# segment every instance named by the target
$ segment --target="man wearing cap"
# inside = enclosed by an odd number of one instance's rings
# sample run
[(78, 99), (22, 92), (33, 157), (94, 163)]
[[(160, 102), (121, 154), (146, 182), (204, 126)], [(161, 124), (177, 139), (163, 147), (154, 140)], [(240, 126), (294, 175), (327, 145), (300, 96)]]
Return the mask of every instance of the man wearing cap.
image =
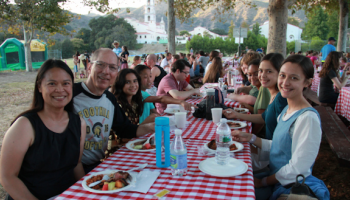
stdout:
[(336, 49), (334, 45), (334, 44), (336, 41), (334, 37), (330, 37), (328, 40), (328, 44), (327, 44), (324, 46), (323, 47), (321, 50), (322, 56), (322, 66), (325, 61), (329, 53), (333, 51), (336, 51)]
[(119, 46), (119, 42), (117, 41), (115, 41), (111, 44), (114, 46), (113, 51), (119, 58), (121, 51), (122, 53), (122, 50)]

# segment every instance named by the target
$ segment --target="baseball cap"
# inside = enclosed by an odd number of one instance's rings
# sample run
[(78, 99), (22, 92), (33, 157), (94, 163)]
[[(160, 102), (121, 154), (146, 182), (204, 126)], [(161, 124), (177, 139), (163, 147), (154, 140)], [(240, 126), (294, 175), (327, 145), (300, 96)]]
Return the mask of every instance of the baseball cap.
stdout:
[(337, 40), (333, 37), (331, 37), (327, 40), (330, 41), (332, 40), (335, 41)]

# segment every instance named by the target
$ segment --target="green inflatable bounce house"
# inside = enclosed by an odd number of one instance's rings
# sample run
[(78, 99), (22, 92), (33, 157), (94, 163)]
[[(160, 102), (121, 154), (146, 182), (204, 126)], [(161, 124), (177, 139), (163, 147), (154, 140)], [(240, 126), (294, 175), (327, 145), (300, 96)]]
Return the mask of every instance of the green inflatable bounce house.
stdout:
[[(9, 38), (2, 43), (0, 47), (0, 71), (9, 70), (26, 70), (25, 62), (25, 58), (24, 41), (13, 38)], [(31, 42), (30, 49), (31, 47), (32, 65), (33, 69), (37, 69), (48, 59), (47, 44), (38, 40), (34, 38)]]

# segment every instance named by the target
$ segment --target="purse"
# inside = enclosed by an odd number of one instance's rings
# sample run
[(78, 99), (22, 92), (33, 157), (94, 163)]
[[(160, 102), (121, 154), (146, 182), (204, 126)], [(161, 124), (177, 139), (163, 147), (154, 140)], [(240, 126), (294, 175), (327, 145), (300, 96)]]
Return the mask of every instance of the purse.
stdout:
[[(316, 200), (318, 199), (315, 194), (309, 186), (305, 184), (305, 179), (304, 175), (300, 174), (296, 176), (296, 182), (284, 187), (289, 187), (291, 186), (290, 194), (283, 194), (276, 200)], [(303, 179), (302, 183), (299, 183), (298, 178), (298, 177), (302, 177)]]

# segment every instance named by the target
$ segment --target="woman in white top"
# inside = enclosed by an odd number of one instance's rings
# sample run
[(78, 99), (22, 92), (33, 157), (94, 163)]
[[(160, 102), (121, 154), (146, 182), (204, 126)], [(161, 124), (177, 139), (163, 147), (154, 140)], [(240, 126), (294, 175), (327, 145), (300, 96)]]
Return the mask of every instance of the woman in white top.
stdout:
[(291, 55), (283, 63), (279, 73), (278, 86), (282, 96), (287, 99), (288, 103), (278, 118), (278, 123), (272, 140), (258, 138), (254, 134), (250, 134), (239, 131), (232, 131), (233, 140), (244, 142), (249, 142), (257, 147), (260, 161), (264, 161), (269, 160), (269, 172), (254, 175), (254, 181), (257, 199), (276, 199), (282, 194), (290, 194), (290, 189), (289, 184), (294, 183), (297, 175), (302, 173), (306, 178), (305, 183), (311, 188), (316, 195), (318, 199), (329, 199), (329, 191), (322, 181), (311, 175), (312, 169), (319, 150), (322, 134), (319, 116), (317, 111), (311, 107), (307, 100), (303, 96), (303, 90), (311, 84), (314, 73), (313, 65), (310, 59), (301, 55)]

